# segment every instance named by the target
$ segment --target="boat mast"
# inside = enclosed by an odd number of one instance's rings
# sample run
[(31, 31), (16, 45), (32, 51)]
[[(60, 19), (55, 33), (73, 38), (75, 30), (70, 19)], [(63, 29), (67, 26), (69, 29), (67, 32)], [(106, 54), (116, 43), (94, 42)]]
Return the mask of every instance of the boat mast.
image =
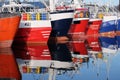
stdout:
[(55, 0), (49, 0), (50, 11), (53, 12), (55, 9)]
[(73, 1), (75, 8), (80, 8), (81, 7), (80, 2), (82, 0), (78, 1), (80, 0), (73, 0)]
[(13, 1), (14, 0), (9, 0), (9, 4), (11, 4)]

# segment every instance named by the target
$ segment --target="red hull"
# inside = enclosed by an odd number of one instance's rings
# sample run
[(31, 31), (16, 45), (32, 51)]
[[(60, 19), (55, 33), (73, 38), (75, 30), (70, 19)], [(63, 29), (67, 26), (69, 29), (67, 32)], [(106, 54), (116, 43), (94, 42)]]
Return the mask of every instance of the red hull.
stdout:
[(86, 31), (88, 24), (89, 19), (82, 20), (81, 18), (81, 20), (77, 20), (77, 22), (76, 24), (74, 20), (74, 22), (71, 26), (70, 31), (69, 29), (69, 34), (71, 38), (73, 41), (84, 40), (85, 38)]
[(99, 34), (99, 30), (102, 23), (102, 22), (101, 18), (100, 20), (97, 20), (89, 21), (87, 33), (87, 36), (95, 36), (96, 37), (97, 36), (98, 38)]
[(101, 47), (99, 41), (99, 37), (98, 39), (99, 35), (99, 30), (102, 23), (102, 20), (101, 19), (99, 20), (90, 21), (90, 23), (88, 27), (87, 35), (88, 39), (87, 37), (88, 47), (94, 51), (101, 51)]
[(21, 76), (16, 62), (15, 58), (11, 49), (12, 48), (0, 48), (0, 60), (1, 58), (0, 63), (0, 80), (2, 79), (2, 80), (6, 79), (4, 80), (8, 79), (7, 80), (13, 79), (17, 80), (21, 80)]
[(74, 20), (73, 22), (74, 22), (71, 26), (69, 33), (74, 34), (85, 34), (85, 30), (86, 31), (89, 19), (85, 19), (87, 20), (78, 20), (76, 24)]
[(26, 43), (37, 43), (38, 42), (43, 43), (47, 43), (47, 41), (48, 41), (51, 30), (51, 27), (45, 27), (43, 28), (19, 28), (19, 29), (15, 37), (15, 38), (14, 42), (21, 43), (19, 42)]
[(8, 14), (0, 14), (0, 16), (3, 16), (1, 17), (0, 18), (0, 27), (1, 25), (0, 32), (0, 37), (1, 35), (0, 40), (0, 47), (11, 47), (12, 43), (16, 33), (19, 26), (20, 19), (21, 17), (20, 16), (15, 14), (10, 13)]

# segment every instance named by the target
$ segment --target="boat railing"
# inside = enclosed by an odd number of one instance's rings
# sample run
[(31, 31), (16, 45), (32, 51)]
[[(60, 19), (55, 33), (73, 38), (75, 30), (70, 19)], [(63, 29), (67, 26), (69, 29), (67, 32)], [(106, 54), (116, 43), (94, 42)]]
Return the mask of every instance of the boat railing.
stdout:
[(22, 13), (22, 20), (26, 21), (33, 20), (49, 20), (49, 14), (46, 12), (30, 12), (26, 13)]

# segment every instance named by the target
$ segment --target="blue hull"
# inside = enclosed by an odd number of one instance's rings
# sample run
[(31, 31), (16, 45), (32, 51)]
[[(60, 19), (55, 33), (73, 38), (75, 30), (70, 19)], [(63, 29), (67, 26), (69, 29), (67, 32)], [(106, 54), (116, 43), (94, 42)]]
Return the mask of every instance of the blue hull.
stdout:
[[(120, 31), (120, 19), (118, 19), (117, 22), (117, 31)], [(116, 36), (118, 44), (118, 48), (120, 48), (120, 36)]]
[(103, 32), (116, 31), (117, 27), (116, 22), (115, 20), (110, 20), (112, 21), (103, 22), (100, 28), (100, 31), (98, 32), (102, 33)]
[(117, 22), (117, 31), (120, 31), (120, 19), (118, 19)]

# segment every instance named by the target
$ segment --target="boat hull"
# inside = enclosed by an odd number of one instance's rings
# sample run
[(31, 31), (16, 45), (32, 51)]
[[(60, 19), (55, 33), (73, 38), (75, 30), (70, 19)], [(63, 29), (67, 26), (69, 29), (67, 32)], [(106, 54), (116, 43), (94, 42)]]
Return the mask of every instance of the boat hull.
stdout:
[(75, 34), (73, 33), (78, 34), (76, 33), (80, 34), (78, 33), (85, 34), (85, 30), (86, 31), (89, 19), (89, 18), (84, 19), (86, 18), (83, 18), (79, 19), (73, 19), (73, 24), (71, 26), (69, 33), (73, 34), (71, 33)]
[(118, 24), (117, 31), (120, 31), (120, 18), (118, 18), (117, 22)]
[(120, 16), (117, 20), (117, 26), (116, 35), (119, 36), (120, 36)]
[[(73, 24), (72, 24), (70, 29), (69, 32), (69, 36), (70, 36), (72, 40), (76, 40), (82, 38), (82, 36), (85, 36), (87, 27), (88, 25), (89, 18), (78, 18), (76, 19), (77, 18), (73, 19)], [(81, 37), (80, 38), (80, 36), (81, 36)]]
[[(50, 21), (48, 20), (36, 20), (32, 21), (21, 21), (20, 27), (19, 28), (15, 37), (14, 43), (47, 43), (47, 42), (49, 38), (50, 33), (52, 28), (51, 27)], [(25, 25), (28, 23), (29, 23), (29, 25)]]
[(17, 31), (19, 26), (20, 18), (21, 18), (20, 15), (16, 14), (8, 13), (10, 14), (6, 13), (2, 13), (4, 14), (0, 14), (1, 17), (2, 15), (5, 16), (0, 18), (0, 27), (1, 25), (0, 32), (0, 36), (1, 34), (0, 41), (0, 47), (11, 47), (13, 40)]
[(90, 36), (95, 37), (99, 37), (99, 30), (102, 23), (102, 19), (91, 19), (89, 22), (87, 33), (88, 38)]
[(100, 28), (100, 31), (98, 32), (102, 33), (107, 32), (116, 31), (117, 25), (116, 26), (117, 16), (104, 16), (103, 18), (103, 22)]
[(75, 11), (71, 10), (67, 10), (69, 11), (63, 11), (53, 12), (50, 14), (51, 18), (52, 31), (50, 36), (53, 37), (58, 37), (67, 36), (68, 34), (68, 32), (70, 28), (73, 18), (73, 12)]

